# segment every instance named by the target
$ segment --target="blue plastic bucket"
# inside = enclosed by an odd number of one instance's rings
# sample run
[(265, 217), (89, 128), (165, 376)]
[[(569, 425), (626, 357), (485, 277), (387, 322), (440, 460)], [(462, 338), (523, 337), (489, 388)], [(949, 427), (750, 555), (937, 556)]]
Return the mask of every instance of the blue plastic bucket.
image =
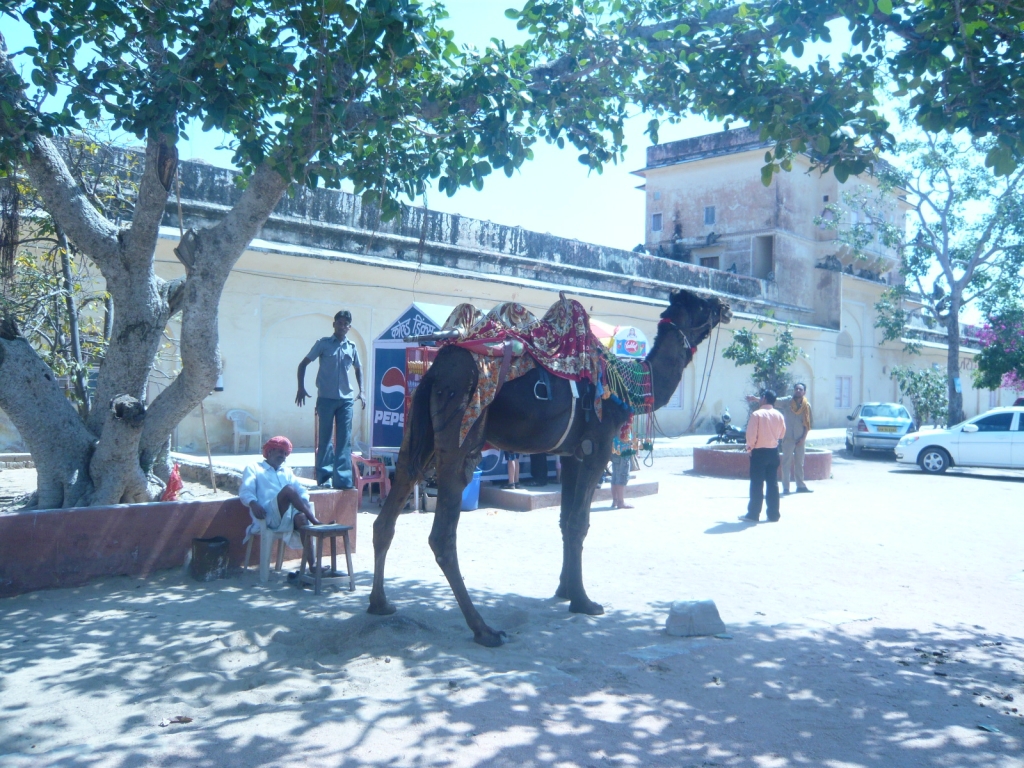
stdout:
[(478, 469), (473, 472), (473, 478), (469, 484), (464, 489), (461, 502), (461, 511), (472, 511), (478, 509), (479, 505), (479, 499), (482, 471)]

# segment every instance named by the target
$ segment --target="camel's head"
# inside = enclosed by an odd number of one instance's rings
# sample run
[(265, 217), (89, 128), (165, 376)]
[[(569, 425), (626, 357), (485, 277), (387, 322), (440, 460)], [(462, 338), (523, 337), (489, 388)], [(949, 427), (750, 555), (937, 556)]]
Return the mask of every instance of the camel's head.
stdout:
[(661, 314), (662, 318), (671, 321), (683, 331), (692, 345), (696, 346), (709, 336), (712, 329), (720, 323), (728, 323), (732, 316), (729, 304), (720, 298), (701, 296), (687, 290), (677, 290), (672, 292), (668, 308)]

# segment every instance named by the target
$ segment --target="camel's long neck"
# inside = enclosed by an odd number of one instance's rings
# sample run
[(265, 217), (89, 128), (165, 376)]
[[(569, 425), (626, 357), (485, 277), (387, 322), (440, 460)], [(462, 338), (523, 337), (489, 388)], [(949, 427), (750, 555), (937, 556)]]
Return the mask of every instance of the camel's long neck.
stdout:
[(654, 408), (659, 409), (666, 405), (679, 385), (684, 370), (691, 358), (690, 351), (684, 344), (682, 336), (675, 328), (667, 325), (659, 325), (658, 332), (652, 349), (646, 360), (651, 367)]

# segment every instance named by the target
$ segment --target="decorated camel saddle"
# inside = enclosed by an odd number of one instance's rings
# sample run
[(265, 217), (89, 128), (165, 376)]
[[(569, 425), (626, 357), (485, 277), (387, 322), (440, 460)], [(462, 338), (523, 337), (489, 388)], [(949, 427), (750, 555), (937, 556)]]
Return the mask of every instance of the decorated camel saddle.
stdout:
[(464, 303), (457, 306), (446, 321), (443, 331), (457, 332), (457, 336), (445, 342), (465, 349), (473, 354), (479, 373), (478, 384), (472, 401), (464, 414), (460, 435), (460, 445), (484, 408), (492, 402), (503, 384), (521, 376), (538, 367), (550, 374), (573, 382), (574, 397), (581, 394), (580, 384), (590, 384), (581, 390), (594, 398), (594, 411), (600, 420), (602, 400), (614, 397), (632, 412), (650, 412), (653, 402), (650, 371), (644, 362), (619, 360), (600, 343), (591, 331), (589, 315), (580, 303), (560, 293), (559, 298), (540, 319), (516, 301), (501, 303), (485, 314), (471, 304)]

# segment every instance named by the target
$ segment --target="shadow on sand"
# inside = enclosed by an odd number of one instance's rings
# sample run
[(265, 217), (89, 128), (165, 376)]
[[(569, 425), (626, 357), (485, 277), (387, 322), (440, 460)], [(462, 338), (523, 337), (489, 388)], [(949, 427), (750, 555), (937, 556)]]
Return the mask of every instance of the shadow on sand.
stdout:
[[(474, 645), (446, 584), (393, 580), (389, 588), (400, 612), (384, 619), (365, 614), (367, 573), (357, 594), (333, 593), (318, 597), (276, 583), (262, 588), (251, 575), (203, 586), (173, 573), (147, 580), (109, 579), (81, 588), (0, 600), (0, 763), (12, 768), (23, 766), (229, 766), (314, 765), (479, 766), (618, 765), (657, 766), (1021, 766), (1024, 721), (1010, 709), (1021, 705), (1021, 639), (986, 634), (981, 628), (937, 627), (931, 634), (875, 626), (865, 617), (812, 617), (798, 625), (731, 626), (732, 640), (670, 638), (660, 629), (669, 605), (653, 604), (642, 614), (615, 612), (596, 619), (566, 613), (566, 603), (475, 591), (474, 598), (491, 625), (510, 633), (507, 646), (491, 650)], [(159, 719), (182, 713), (194, 722), (160, 729)]]

